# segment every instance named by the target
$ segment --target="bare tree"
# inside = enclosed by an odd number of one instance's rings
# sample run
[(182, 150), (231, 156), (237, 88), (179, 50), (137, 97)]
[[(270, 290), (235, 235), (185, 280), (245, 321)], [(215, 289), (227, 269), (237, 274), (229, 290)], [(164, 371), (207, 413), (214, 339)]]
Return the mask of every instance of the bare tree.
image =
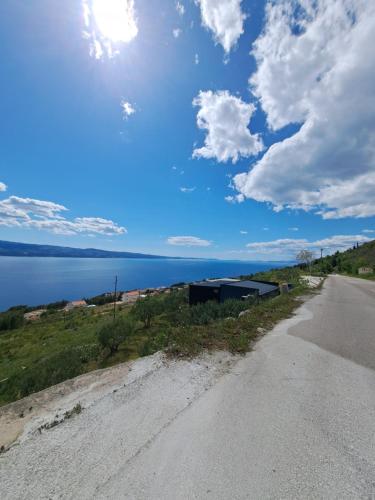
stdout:
[(296, 260), (301, 264), (305, 265), (309, 268), (309, 272), (311, 272), (311, 265), (314, 258), (314, 253), (306, 249), (302, 249), (296, 256)]

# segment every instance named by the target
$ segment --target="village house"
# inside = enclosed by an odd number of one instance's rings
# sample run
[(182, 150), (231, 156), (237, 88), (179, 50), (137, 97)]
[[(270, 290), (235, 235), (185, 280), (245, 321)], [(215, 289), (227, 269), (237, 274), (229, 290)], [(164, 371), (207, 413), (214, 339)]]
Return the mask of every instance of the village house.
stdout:
[(122, 303), (130, 304), (135, 303), (138, 299), (140, 295), (140, 291), (138, 290), (132, 290), (134, 291), (124, 292), (122, 295)]
[(75, 300), (77, 301), (72, 301), (67, 304), (64, 308), (65, 311), (69, 311), (80, 307), (86, 307), (87, 305), (86, 301), (84, 300)]

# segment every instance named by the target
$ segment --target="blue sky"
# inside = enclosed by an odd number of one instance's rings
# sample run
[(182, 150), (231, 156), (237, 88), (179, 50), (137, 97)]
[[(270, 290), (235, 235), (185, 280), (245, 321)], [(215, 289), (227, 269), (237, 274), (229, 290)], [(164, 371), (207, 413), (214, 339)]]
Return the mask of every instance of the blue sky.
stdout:
[(228, 0), (153, 0), (64, 0), (2, 0), (0, 7), (0, 42), (2, 63), (0, 85), (1, 124), (0, 159), (0, 238), (16, 241), (146, 252), (158, 254), (247, 259), (279, 260), (292, 258), (300, 248), (324, 249), (327, 253), (375, 237), (375, 87), (375, 63), (371, 43), (374, 36), (374, 6), (361, 0), (308, 0), (275, 2)]

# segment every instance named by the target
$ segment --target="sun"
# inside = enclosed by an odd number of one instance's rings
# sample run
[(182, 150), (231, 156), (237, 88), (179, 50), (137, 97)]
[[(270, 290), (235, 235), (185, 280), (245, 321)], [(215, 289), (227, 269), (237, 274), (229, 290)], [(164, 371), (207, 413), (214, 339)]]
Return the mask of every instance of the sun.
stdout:
[(138, 30), (135, 17), (134, 4), (134, 0), (92, 0), (92, 12), (98, 29), (102, 36), (114, 42), (129, 42), (136, 37)]

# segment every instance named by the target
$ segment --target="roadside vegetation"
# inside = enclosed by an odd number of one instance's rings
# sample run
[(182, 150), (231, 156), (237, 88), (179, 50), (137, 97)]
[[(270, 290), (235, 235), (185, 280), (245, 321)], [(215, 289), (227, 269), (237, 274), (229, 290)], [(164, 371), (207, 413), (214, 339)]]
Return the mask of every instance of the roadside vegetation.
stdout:
[[(337, 273), (352, 276), (359, 276), (364, 279), (375, 279), (375, 273), (363, 274), (359, 275), (358, 270), (363, 267), (368, 267), (375, 270), (375, 240), (358, 246), (354, 243), (353, 247), (343, 252), (337, 252), (332, 255), (325, 256), (321, 259), (316, 259), (311, 262), (311, 271), (313, 274), (324, 275), (331, 273)], [(301, 267), (308, 269), (308, 265), (306, 264)]]
[(33, 309), (22, 306), (15, 307), (0, 315), (0, 405), (16, 400), (73, 377), (96, 369), (103, 368), (163, 350), (170, 356), (184, 357), (194, 356), (204, 349), (224, 349), (241, 354), (249, 350), (254, 339), (282, 318), (288, 317), (299, 303), (298, 296), (307, 290), (301, 281), (299, 268), (286, 268), (242, 277), (275, 281), (287, 281), (294, 284), (293, 292), (262, 302), (229, 300), (222, 304), (211, 302), (190, 307), (188, 303), (188, 289), (182, 285), (171, 288), (169, 292), (141, 299), (132, 306), (124, 304), (118, 307), (114, 320), (112, 303), (90, 308), (81, 308), (66, 312), (60, 309), (66, 303), (58, 303), (44, 307), (48, 310), (36, 321), (24, 321), (23, 314)]

